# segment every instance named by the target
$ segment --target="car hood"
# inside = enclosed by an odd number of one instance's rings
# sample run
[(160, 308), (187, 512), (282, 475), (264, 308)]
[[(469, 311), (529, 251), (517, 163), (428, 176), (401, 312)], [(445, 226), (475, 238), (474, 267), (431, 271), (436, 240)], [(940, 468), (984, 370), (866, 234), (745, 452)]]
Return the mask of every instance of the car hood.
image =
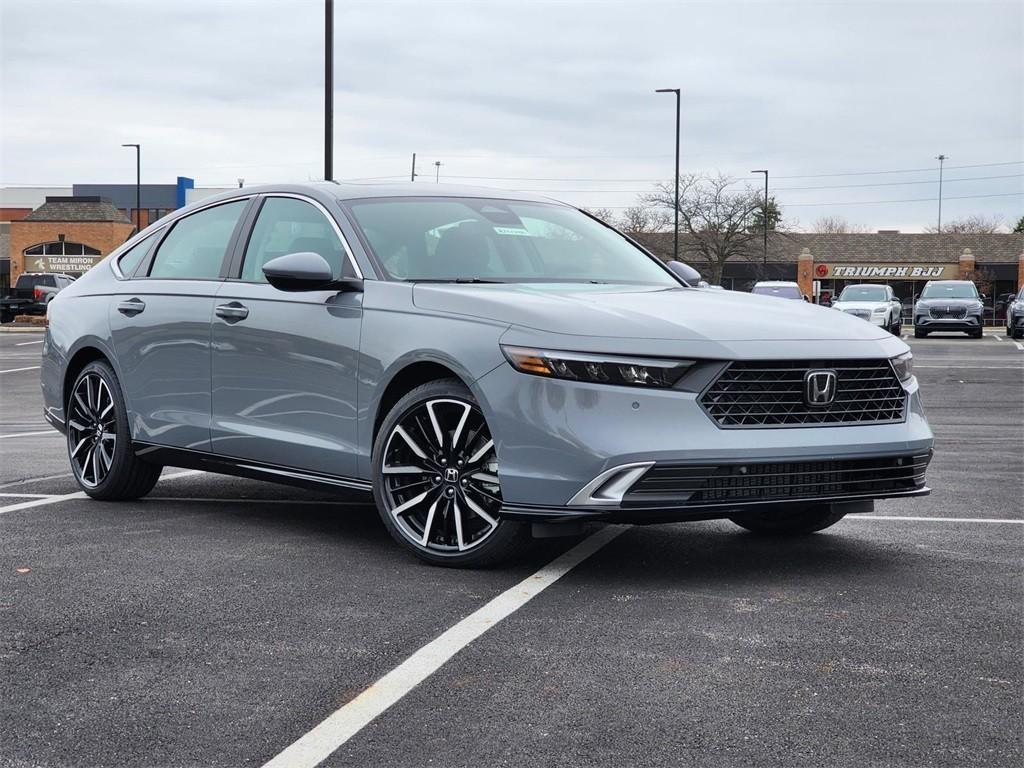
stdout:
[(482, 318), (557, 334), (611, 338), (724, 341), (829, 340), (867, 341), (888, 338), (884, 331), (846, 314), (800, 301), (780, 301), (776, 298), (729, 291), (706, 291), (698, 289), (624, 285), (530, 283), (480, 285), (419, 283), (414, 286), (413, 302), (420, 309)]
[(980, 299), (968, 298), (930, 298), (928, 299), (920, 299), (916, 302), (918, 306), (949, 306), (953, 307), (968, 306), (976, 306), (982, 303)]

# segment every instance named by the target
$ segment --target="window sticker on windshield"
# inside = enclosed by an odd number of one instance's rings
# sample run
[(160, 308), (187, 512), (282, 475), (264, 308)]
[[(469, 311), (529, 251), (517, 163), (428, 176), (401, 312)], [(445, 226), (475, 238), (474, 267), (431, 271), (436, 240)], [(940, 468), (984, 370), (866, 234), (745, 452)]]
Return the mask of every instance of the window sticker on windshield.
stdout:
[(525, 237), (534, 237), (529, 231), (524, 228), (506, 227), (496, 226), (492, 228), (498, 234)]

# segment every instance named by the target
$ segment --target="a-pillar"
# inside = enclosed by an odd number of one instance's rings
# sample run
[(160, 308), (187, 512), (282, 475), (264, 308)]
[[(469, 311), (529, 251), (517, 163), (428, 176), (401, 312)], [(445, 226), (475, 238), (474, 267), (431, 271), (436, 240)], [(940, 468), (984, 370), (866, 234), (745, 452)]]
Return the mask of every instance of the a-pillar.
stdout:
[(1018, 259), (1018, 267), (1017, 290), (1018, 293), (1024, 291), (1024, 251), (1022, 251)]

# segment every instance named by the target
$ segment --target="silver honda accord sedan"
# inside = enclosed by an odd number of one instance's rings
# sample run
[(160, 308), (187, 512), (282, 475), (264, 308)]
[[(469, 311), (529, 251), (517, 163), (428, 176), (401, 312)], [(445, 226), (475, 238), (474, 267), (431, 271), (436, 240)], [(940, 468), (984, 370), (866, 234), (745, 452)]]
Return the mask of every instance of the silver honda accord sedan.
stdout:
[(398, 543), (430, 563), (470, 566), (498, 562), (538, 537), (577, 530), (581, 521), (646, 523), (727, 518), (752, 532), (799, 535), (827, 528), (849, 513), (871, 511), (875, 499), (923, 495), (932, 443), (907, 345), (878, 327), (814, 305), (694, 287), (698, 274), (684, 264), (661, 262), (632, 240), (577, 209), (545, 198), (493, 190), (417, 184), (386, 186), (324, 183), (241, 189), (185, 207), (139, 233), (50, 302), (41, 376), (46, 418), (66, 435), (70, 463), (81, 490), (99, 500), (135, 499), (149, 493), (166, 465), (373, 496), (384, 524)]

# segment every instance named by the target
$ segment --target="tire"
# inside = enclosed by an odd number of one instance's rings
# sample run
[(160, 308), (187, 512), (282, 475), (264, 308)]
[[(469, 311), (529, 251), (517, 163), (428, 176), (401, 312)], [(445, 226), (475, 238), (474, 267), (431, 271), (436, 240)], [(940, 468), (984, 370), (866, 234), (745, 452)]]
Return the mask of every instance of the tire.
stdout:
[(982, 338), (984, 332), (982, 328), (977, 331), (971, 331), (968, 335), (972, 338)]
[(833, 511), (829, 504), (798, 508), (794, 510), (783, 510), (750, 512), (728, 517), (732, 522), (749, 531), (764, 535), (776, 535), (781, 536), (804, 535), (823, 530), (835, 524), (844, 517), (845, 513)]
[(1017, 339), (1024, 338), (1024, 330), (1015, 328), (1010, 329), (1009, 336), (1013, 339)]
[(889, 332), (893, 335), (899, 337), (902, 329), (900, 319), (898, 318), (893, 318), (892, 322), (889, 327)]
[(126, 406), (116, 375), (108, 363), (97, 360), (86, 365), (75, 380), (67, 399), (67, 442), (69, 459), (75, 479), (81, 489), (92, 498), (104, 500), (128, 500), (140, 498), (148, 493), (159, 479), (163, 467), (140, 460), (132, 451)]
[(928, 336), (928, 332), (926, 331), (915, 328), (914, 333), (915, 338), (924, 338)]
[(452, 567), (486, 567), (508, 560), (520, 552), (531, 540), (528, 526), (500, 518), (501, 499), (495, 450), (484, 416), (470, 390), (457, 378), (429, 382), (407, 393), (387, 414), (376, 438), (372, 457), (374, 498), (382, 521), (393, 538), (403, 547), (428, 563)]

